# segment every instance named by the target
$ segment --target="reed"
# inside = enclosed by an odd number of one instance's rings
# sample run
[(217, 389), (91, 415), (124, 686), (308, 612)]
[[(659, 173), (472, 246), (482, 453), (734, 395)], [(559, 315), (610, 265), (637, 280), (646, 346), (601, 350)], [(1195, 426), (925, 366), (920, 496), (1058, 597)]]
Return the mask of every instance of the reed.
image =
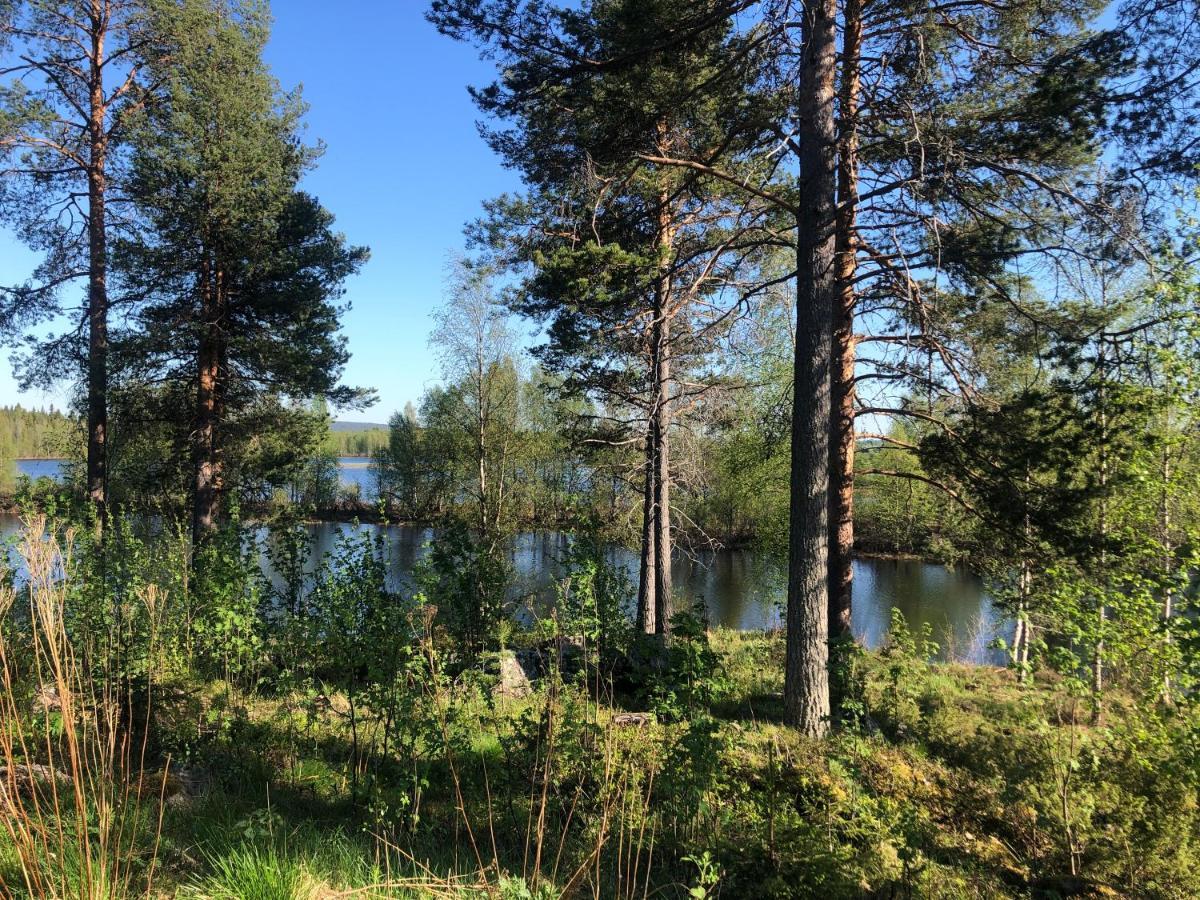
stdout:
[[(4, 578), (0, 593), (0, 819), (16, 865), (0, 871), (0, 890), (7, 896), (109, 900), (151, 895), (169, 764), (152, 773), (146, 766), (147, 720), (140, 729), (131, 728), (131, 685), (122, 679), (90, 670), (79, 654), (71, 629), (74, 532), (51, 533), (43, 516), (26, 519), (18, 551), (21, 579)], [(159, 599), (152, 590), (141, 593), (152, 619)]]

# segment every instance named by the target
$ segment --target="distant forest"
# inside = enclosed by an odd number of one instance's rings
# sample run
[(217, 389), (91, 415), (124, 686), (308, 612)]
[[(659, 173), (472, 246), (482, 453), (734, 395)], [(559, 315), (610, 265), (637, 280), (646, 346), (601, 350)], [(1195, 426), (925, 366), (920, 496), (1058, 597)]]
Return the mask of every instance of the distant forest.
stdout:
[[(75, 420), (52, 406), (48, 409), (28, 409), (19, 404), (14, 406), (0, 406), (0, 461), (24, 458), (50, 458), (70, 456), (80, 443), (72, 433)], [(378, 425), (357, 426), (353, 423), (334, 423), (327, 437), (333, 450), (338, 456), (370, 456), (388, 444), (388, 431), (386, 426)]]
[(63, 455), (73, 422), (66, 415), (52, 407), (48, 410), (33, 410), (18, 405), (0, 407), (0, 460), (31, 457), (45, 458)]
[(340, 423), (334, 422), (328, 439), (338, 456), (369, 456), (388, 445), (389, 437), (388, 427), (381, 425), (371, 425), (356, 429), (349, 423)]

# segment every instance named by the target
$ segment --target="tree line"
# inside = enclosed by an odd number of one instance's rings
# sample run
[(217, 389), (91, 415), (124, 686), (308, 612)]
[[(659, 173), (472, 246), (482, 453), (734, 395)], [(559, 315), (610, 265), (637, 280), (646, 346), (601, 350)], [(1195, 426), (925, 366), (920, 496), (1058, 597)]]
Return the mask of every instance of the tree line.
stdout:
[(56, 409), (26, 409), (18, 405), (0, 407), (0, 459), (5, 465), (18, 458), (47, 458), (61, 455), (72, 430), (71, 419)]

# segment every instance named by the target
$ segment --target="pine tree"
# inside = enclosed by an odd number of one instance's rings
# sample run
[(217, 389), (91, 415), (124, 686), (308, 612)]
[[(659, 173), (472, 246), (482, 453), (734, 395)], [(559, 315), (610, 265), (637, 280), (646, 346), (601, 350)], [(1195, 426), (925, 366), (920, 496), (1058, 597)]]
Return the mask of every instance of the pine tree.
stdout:
[[(718, 181), (706, 181), (660, 162), (662, 157), (720, 145), (730, 139), (723, 129), (742, 99), (737, 78), (720, 72), (725, 36), (721, 30), (698, 32), (695, 38), (645, 51), (648, 36), (719, 4), (604, 0), (576, 9), (541, 3), (509, 4), (435, 3), (430, 17), (449, 35), (476, 40), (502, 61), (504, 75), (495, 85), (473, 92), (480, 106), (500, 123), (489, 134), (494, 148), (526, 177), (528, 195), (494, 202), (479, 232), (502, 260), (526, 276), (513, 301), (518, 311), (550, 326), (539, 358), (548, 371), (562, 377), (564, 390), (599, 401), (608, 419), (591, 439), (592, 443), (642, 444), (642, 547), (638, 618), (642, 630), (664, 634), (671, 620), (672, 486), (671, 440), (678, 410), (696, 404), (707, 383), (694, 369), (728, 325), (740, 295), (730, 288), (751, 256), (762, 207), (746, 203)], [(584, 61), (627, 58), (634, 61), (620, 67)], [(642, 434), (633, 433), (630, 419), (642, 424)]]
[(137, 0), (12, 0), (0, 7), (0, 72), (13, 80), (0, 88), (0, 212), (29, 246), (44, 256), (30, 283), (0, 288), (0, 324), (16, 329), (49, 318), (61, 309), (62, 294), (74, 281), (87, 281), (87, 295), (81, 314), (87, 343), (77, 348), (72, 330), (41, 342), (25, 369), (25, 380), (41, 382), (82, 372), (88, 428), (86, 480), (88, 493), (103, 523), (108, 493), (108, 369), (110, 290), (108, 279), (109, 246), (113, 223), (109, 207), (110, 191), (130, 119), (142, 105), (147, 90), (143, 66), (133, 60), (152, 58), (153, 46), (144, 29), (145, 4)]
[(164, 99), (148, 111), (137, 132), (130, 184), (141, 213), (137, 238), (122, 242), (117, 257), (122, 276), (144, 305), (132, 332), (122, 336), (123, 377), (139, 385), (186, 385), (194, 398), (186, 429), (191, 445), (193, 538), (198, 542), (216, 527), (228, 477), (227, 456), (233, 441), (249, 439), (263, 412), (278, 414), (285, 407), (269, 398), (305, 399), (321, 396), (338, 405), (364, 401), (364, 394), (337, 384), (348, 357), (335, 300), (345, 279), (365, 261), (366, 250), (349, 247), (332, 229), (332, 216), (312, 197), (297, 190), (298, 179), (315, 156), (297, 138), (302, 107), (296, 95), (282, 95), (261, 58), (268, 32), (266, 11), (257, 3), (188, 0), (159, 7), (154, 23), (160, 41), (169, 49), (169, 63), (153, 69), (164, 86)]

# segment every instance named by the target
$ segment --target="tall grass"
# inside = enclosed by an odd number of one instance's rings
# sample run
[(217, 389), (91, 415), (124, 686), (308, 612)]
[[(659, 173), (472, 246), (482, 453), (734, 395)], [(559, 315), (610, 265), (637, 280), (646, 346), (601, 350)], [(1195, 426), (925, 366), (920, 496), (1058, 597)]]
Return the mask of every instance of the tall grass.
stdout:
[[(70, 630), (72, 594), (67, 576), (74, 570), (74, 534), (69, 531), (60, 538), (49, 532), (43, 516), (28, 519), (18, 551), (24, 576), (18, 585), (6, 577), (0, 589), (0, 815), (12, 865), (0, 871), (0, 888), (8, 896), (113, 900), (149, 894), (154, 877), (166, 767), (154, 776), (144, 766), (149, 721), (141, 722), (139, 741), (131, 719), (130, 685), (115, 677), (94, 677), (76, 651)], [(152, 615), (157, 600), (152, 591), (142, 595)]]

